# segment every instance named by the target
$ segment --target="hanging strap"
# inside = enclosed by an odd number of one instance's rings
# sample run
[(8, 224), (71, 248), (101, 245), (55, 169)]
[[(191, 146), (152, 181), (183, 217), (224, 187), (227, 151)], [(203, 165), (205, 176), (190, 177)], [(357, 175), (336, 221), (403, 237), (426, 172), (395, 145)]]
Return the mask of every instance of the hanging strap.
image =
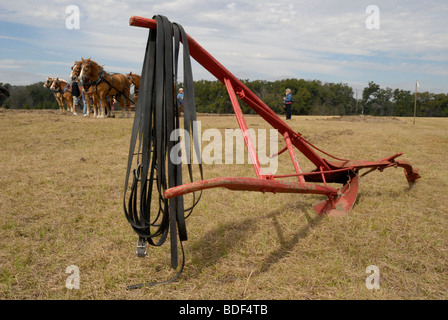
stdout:
[[(193, 124), (197, 120), (191, 64), (187, 36), (183, 28), (177, 24), (171, 24), (165, 16), (155, 16), (158, 26), (156, 30), (150, 30), (142, 69), (140, 89), (131, 136), (124, 190), (123, 205), (126, 218), (141, 240), (146, 240), (150, 245), (161, 246), (170, 236), (171, 254), (171, 268), (178, 269), (178, 235), (180, 241), (183, 259), (180, 270), (169, 282), (174, 281), (182, 272), (185, 260), (182, 242), (188, 239), (185, 221), (201, 197), (194, 195), (192, 205), (185, 210), (183, 196), (165, 200), (164, 193), (166, 189), (182, 185), (182, 164), (173, 162), (170, 158), (172, 149), (181, 141), (179, 135), (171, 135), (173, 131), (180, 128), (180, 119), (176, 110), (177, 74), (180, 41), (183, 41), (183, 57), (185, 97), (184, 108), (184, 128), (193, 139), (194, 151), (198, 160), (201, 179), (204, 179), (200, 155), (197, 127)], [(189, 181), (193, 182), (192, 154), (188, 142), (185, 147), (188, 164)], [(129, 287), (134, 288), (159, 283), (150, 283)]]

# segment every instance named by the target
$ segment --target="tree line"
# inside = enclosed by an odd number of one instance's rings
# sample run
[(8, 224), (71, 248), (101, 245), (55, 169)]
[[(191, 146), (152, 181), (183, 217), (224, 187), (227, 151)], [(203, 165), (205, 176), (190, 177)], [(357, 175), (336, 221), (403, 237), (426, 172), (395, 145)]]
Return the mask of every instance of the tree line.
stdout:
[[(359, 114), (381, 116), (414, 116), (415, 93), (408, 90), (384, 88), (372, 81), (358, 95), (348, 84), (340, 83), (328, 83), (317, 80), (292, 79), (273, 81), (257, 80), (252, 81), (242, 80), (244, 84), (272, 109), (278, 114), (284, 114), (283, 101), (286, 87), (291, 89), (293, 98), (292, 113), (296, 115), (354, 115)], [(43, 81), (29, 85), (23, 86), (16, 86), (0, 83), (0, 85), (6, 85), (10, 92), (10, 97), (4, 96), (0, 98), (0, 107), (11, 109), (58, 109), (53, 93), (48, 89), (43, 87)], [(194, 82), (197, 108), (198, 113), (233, 113), (233, 109), (225, 87), (220, 81), (199, 80)], [(417, 116), (434, 117), (441, 117), (448, 116), (448, 95), (443, 93), (439, 94), (427, 92), (417, 92)], [(244, 114), (255, 113), (244, 102), (240, 101), (241, 108)]]
[(6, 84), (0, 82), (0, 85), (4, 86), (8, 89), (10, 93), (10, 97), (4, 96), (0, 97), (0, 107), (8, 109), (59, 109), (54, 95), (49, 89), (43, 87), (44, 82), (40, 82), (29, 85), (23, 86), (18, 86), (14, 85)]

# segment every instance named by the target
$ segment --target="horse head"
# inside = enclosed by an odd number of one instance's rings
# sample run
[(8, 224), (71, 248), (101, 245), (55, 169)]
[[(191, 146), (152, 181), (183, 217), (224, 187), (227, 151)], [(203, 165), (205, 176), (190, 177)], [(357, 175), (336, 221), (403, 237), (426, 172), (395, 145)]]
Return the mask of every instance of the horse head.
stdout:
[(133, 75), (131, 71), (129, 74), (126, 74), (126, 79), (127, 79), (129, 84), (132, 85), (133, 83)]
[(81, 65), (82, 61), (75, 61), (74, 65), (71, 68), (72, 72), (71, 70), (70, 78), (72, 81), (76, 81), (80, 74), (81, 70)]
[(59, 80), (59, 78), (56, 78), (55, 80), (54, 78), (50, 87), (50, 90), (54, 91), (58, 91), (60, 85)]
[(138, 91), (139, 86), (140, 78), (141, 77), (137, 74), (135, 74), (131, 72), (130, 73), (126, 75), (126, 77), (129, 83), (129, 85), (134, 85)]
[(50, 77), (47, 77), (47, 78), (44, 84), (43, 83), (43, 87), (47, 88), (51, 88), (50, 87), (54, 79)]
[(86, 84), (90, 82), (92, 78), (92, 70), (93, 70), (92, 66), (93, 60), (92, 62), (91, 58), (86, 59), (82, 58), (81, 63), (80, 69), (81, 69), (79, 76), (80, 81), (81, 81), (80, 85)]

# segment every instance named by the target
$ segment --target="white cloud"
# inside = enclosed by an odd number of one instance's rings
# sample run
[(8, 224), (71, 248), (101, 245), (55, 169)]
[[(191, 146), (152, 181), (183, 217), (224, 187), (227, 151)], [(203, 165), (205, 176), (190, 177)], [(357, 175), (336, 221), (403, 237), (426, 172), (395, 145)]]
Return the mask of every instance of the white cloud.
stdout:
[[(43, 1), (30, 1), (14, 0), (0, 5), (0, 21), (21, 22), (44, 30), (44, 38), (48, 45), (44, 52), (53, 52), (60, 63), (67, 54), (57, 55), (58, 50), (65, 50), (75, 43), (73, 52), (101, 61), (115, 70), (139, 69), (143, 61), (147, 30), (129, 26), (128, 20), (133, 14), (150, 18), (156, 14), (162, 14), (184, 26), (185, 30), (228, 69), (236, 75), (257, 78), (273, 79), (283, 75), (298, 77), (305, 75), (321, 79), (344, 79), (353, 83), (366, 83), (382, 70), (385, 82), (399, 74), (424, 74), (428, 77), (439, 77), (448, 70), (448, 40), (445, 21), (448, 14), (448, 7), (445, 1), (394, 1), (378, 0), (374, 3), (380, 8), (380, 30), (367, 30), (365, 24), (367, 3), (344, 0), (335, 1), (325, 0), (311, 2), (294, 0), (263, 1), (235, 0), (183, 0), (163, 1), (133, 0), (129, 1), (105, 0), (100, 2), (63, 0)], [(65, 7), (72, 4), (79, 5), (81, 12), (81, 28), (77, 37), (65, 30)], [(32, 41), (0, 31), (0, 41), (5, 40)], [(200, 67), (195, 78), (210, 78)], [(50, 39), (65, 33), (63, 37), (52, 43)], [(442, 85), (448, 92), (448, 83)], [(0, 59), (9, 58), (0, 55)]]
[(65, 20), (65, 7), (68, 6), (63, 4), (59, 1), (37, 1), (16, 0), (12, 1), (7, 1), (0, 5), (0, 21), (6, 21), (36, 26), (41, 26), (50, 25), (55, 21), (63, 19)]
[(0, 60), (0, 69), (15, 69), (22, 68), (24, 65), (24, 63), (11, 59), (4, 59)]

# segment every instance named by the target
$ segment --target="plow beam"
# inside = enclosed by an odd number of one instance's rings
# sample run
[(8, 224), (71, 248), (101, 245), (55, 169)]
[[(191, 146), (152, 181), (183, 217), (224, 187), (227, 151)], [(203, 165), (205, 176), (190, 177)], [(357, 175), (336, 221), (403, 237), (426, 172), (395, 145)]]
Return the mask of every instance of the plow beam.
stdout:
[(252, 191), (278, 193), (304, 193), (311, 194), (326, 195), (328, 199), (317, 204), (313, 207), (317, 214), (326, 214), (333, 217), (346, 215), (352, 208), (357, 197), (358, 189), (358, 176), (354, 175), (340, 190), (330, 187), (307, 183), (293, 182), (286, 182), (253, 178), (237, 177), (222, 177), (199, 181), (168, 189), (165, 192), (165, 198), (174, 198), (186, 194), (213, 188), (225, 188), (236, 191)]
[(231, 190), (248, 191), (253, 191), (277, 193), (299, 193), (320, 194), (334, 197), (338, 195), (338, 189), (326, 186), (322, 186), (314, 184), (306, 183), (283, 181), (278, 181), (274, 180), (253, 178), (239, 177), (220, 177), (216, 178), (194, 182), (171, 188), (165, 191), (165, 198), (171, 198), (186, 194), (212, 188), (226, 188)]

